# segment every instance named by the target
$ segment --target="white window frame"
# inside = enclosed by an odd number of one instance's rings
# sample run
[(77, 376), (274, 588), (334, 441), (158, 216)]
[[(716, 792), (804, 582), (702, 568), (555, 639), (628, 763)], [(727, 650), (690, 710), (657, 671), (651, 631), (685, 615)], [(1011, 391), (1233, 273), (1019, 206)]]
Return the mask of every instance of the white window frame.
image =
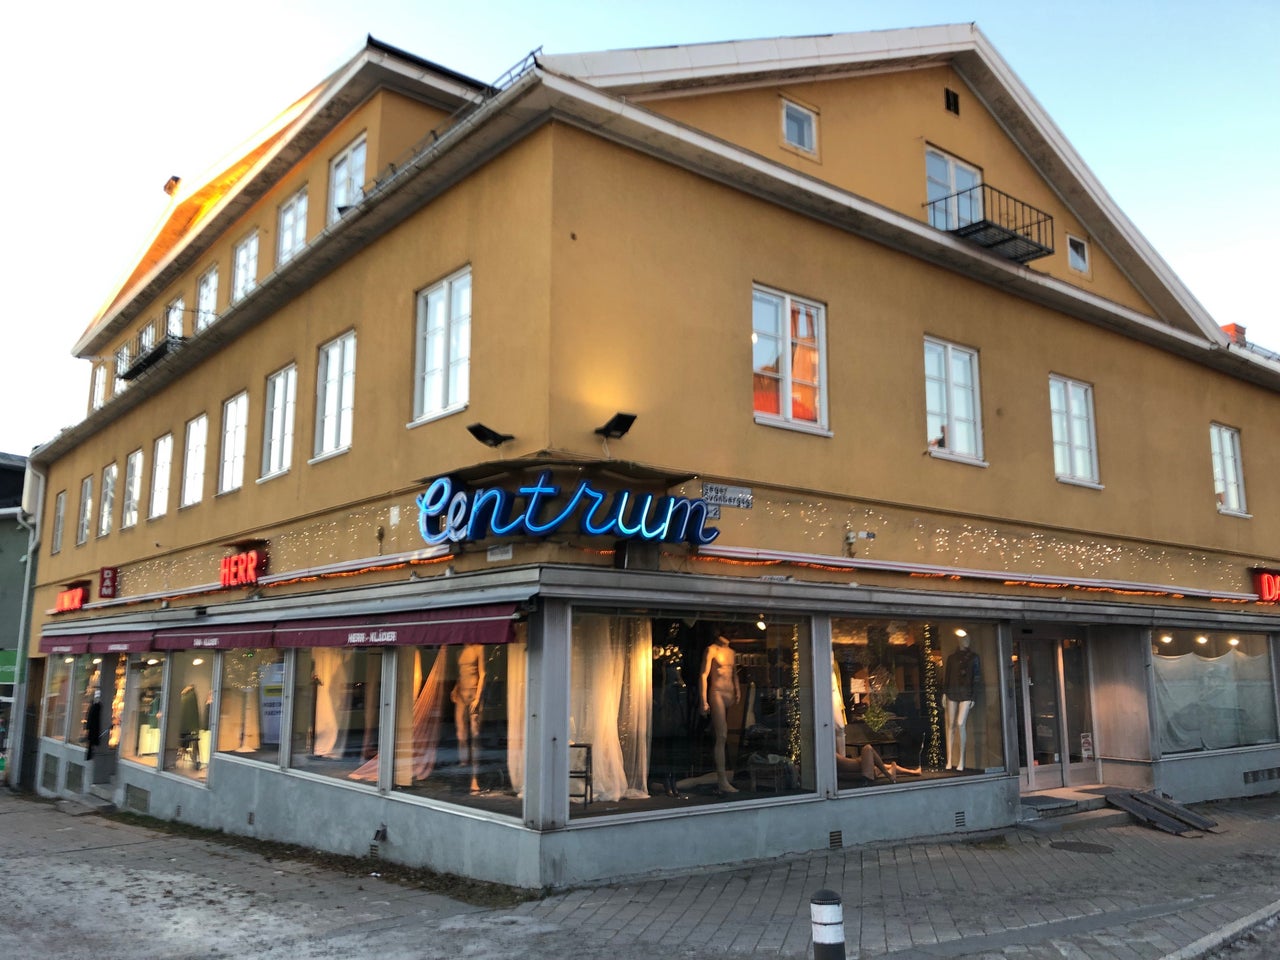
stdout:
[(197, 285), (197, 296), (194, 329), (198, 332), (210, 326), (217, 318), (218, 266), (214, 264), (200, 276)]
[(61, 553), (64, 537), (66, 500), (68, 495), (65, 489), (56, 494), (55, 502), (50, 551), (51, 555)]
[(122, 375), (129, 368), (131, 361), (130, 344), (126, 342), (117, 348), (115, 355), (115, 374), (114, 393), (118, 395), (124, 392), (128, 386), (128, 381), (124, 380)]
[(77, 518), (76, 545), (81, 546), (88, 542), (90, 528), (92, 521), (93, 500), (92, 495), (93, 475), (83, 477), (80, 487), (79, 510)]
[(184, 337), (184, 326), (185, 302), (183, 297), (177, 297), (167, 305), (165, 317), (165, 333), (167, 337), (180, 338)]
[(349, 450), (352, 441), (354, 410), (354, 385), (356, 342), (355, 331), (349, 331), (320, 347), (317, 368), (317, 398), (315, 432), (314, 459), (319, 459)]
[(138, 520), (141, 480), (143, 465), (143, 452), (140, 448), (132, 452), (127, 456), (122, 501), (121, 529), (131, 528), (137, 524)]
[(280, 206), (278, 213), (278, 230), (277, 265), (284, 265), (306, 246), (306, 239), (308, 199), (306, 186), (304, 186)]
[(172, 463), (173, 441), (173, 433), (167, 433), (155, 440), (153, 447), (152, 479), (149, 506), (149, 519), (153, 519), (166, 515), (168, 508)]
[(98, 410), (105, 404), (106, 367), (104, 363), (97, 363), (93, 365), (91, 377), (91, 410)]
[[(816, 111), (787, 98), (782, 98), (781, 120), (782, 128), (782, 140), (788, 146), (803, 153), (816, 156), (818, 152), (818, 115)], [(801, 140), (793, 139), (790, 132), (789, 120), (793, 115), (803, 122), (802, 127)], [(807, 129), (807, 142), (803, 134)]]
[(203, 413), (187, 422), (184, 434), (184, 455), (180, 507), (188, 507), (199, 503), (203, 497), (207, 440), (208, 417)]
[(225, 493), (240, 488), (243, 482), (247, 443), (248, 411), (248, 391), (243, 391), (224, 402), (222, 412), (222, 434), (219, 477), (219, 493)]
[(418, 293), (417, 297), (414, 423), (437, 418), (465, 409), (469, 402), (472, 295), (472, 274), (469, 266)]
[(255, 230), (236, 244), (233, 251), (231, 303), (236, 303), (250, 294), (257, 286), (259, 243), (259, 233)]
[(154, 348), (156, 340), (156, 323), (153, 321), (144, 325), (139, 332), (138, 341), (138, 357), (140, 358), (145, 356)]
[[(926, 431), (927, 449), (931, 456), (985, 465), (982, 419), (979, 354), (978, 350), (933, 337), (924, 337)], [(956, 448), (957, 424), (971, 424), (975, 450), (964, 450)], [(958, 383), (954, 375), (956, 359), (967, 360), (969, 384)], [(931, 372), (930, 355), (941, 357), (942, 375), (938, 376)], [(956, 412), (967, 394), (973, 416), (965, 417)]]
[(329, 167), (329, 185), (326, 221), (330, 225), (341, 219), (340, 207), (348, 208), (362, 201), (367, 159), (367, 138), (362, 134), (333, 158)]
[[(926, 199), (929, 221), (932, 226), (944, 230), (954, 230), (983, 219), (981, 190), (968, 200), (962, 201), (955, 195), (981, 185), (983, 181), (982, 170), (932, 146), (927, 146), (925, 152), (926, 186)], [(930, 163), (930, 158), (937, 158), (945, 164), (945, 180), (937, 177)], [(945, 205), (939, 206), (934, 203), (945, 197), (951, 198)]]
[(1093, 390), (1091, 385), (1078, 380), (1051, 373), (1049, 380), (1051, 427), (1055, 475), (1061, 481), (1092, 486), (1100, 486)]
[[(1090, 251), (1088, 241), (1067, 233), (1067, 251), (1068, 265), (1071, 270), (1088, 276), (1091, 270)], [(1077, 255), (1077, 244), (1080, 252)]]
[(267, 377), (264, 420), (262, 464), (262, 480), (287, 472), (291, 467), (296, 397), (297, 375), (296, 365), (291, 364)]
[[(818, 301), (759, 284), (752, 284), (752, 316), (753, 378), (760, 376), (778, 380), (779, 412), (756, 411), (753, 392), (753, 414), (755, 422), (772, 426), (781, 426), (829, 435), (827, 388), (827, 351), (825, 343), (825, 305)], [(799, 348), (810, 341), (817, 354), (817, 381), (795, 379), (795, 358)], [(814, 420), (796, 416), (794, 402), (797, 382), (814, 389), (817, 407)], [(764, 339), (778, 343), (776, 354), (779, 368), (776, 374), (756, 364), (756, 351)], [(798, 336), (791, 321), (796, 308), (811, 311), (814, 328), (812, 337)], [(759, 327), (756, 306), (767, 302), (776, 305), (778, 322), (769, 329)]]
[(98, 537), (104, 537), (109, 535), (112, 529), (115, 499), (115, 492), (118, 470), (118, 464), (114, 462), (103, 468), (98, 527), (97, 533)]
[(1210, 426), (1210, 439), (1216, 506), (1220, 513), (1248, 517), (1243, 472), (1240, 430), (1213, 421)]

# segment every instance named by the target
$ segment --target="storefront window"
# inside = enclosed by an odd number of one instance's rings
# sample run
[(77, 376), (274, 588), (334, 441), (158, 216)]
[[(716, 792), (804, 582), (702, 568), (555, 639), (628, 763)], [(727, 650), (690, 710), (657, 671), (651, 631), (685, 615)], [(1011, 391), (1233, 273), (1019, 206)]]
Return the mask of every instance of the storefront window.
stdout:
[(100, 703), (93, 709), (94, 700), (100, 696), (99, 685), (102, 658), (99, 654), (82, 654), (75, 659), (74, 686), (77, 698), (73, 713), (73, 726), (72, 733), (76, 743), (82, 744), (88, 748), (93, 739), (92, 748), (96, 750), (106, 745), (102, 735), (104, 729), (104, 712)]
[(999, 690), (999, 665), (995, 630), (992, 626), (943, 622), (835, 619), (832, 623), (833, 656), (831, 690), (836, 745), (837, 783), (841, 789), (951, 777), (1003, 769)]
[(164, 718), (162, 693), (165, 655), (156, 651), (130, 655), (124, 701), (125, 727), (121, 755), (125, 758), (153, 764), (157, 761), (160, 749), (160, 731)]
[(371, 769), (375, 784), (380, 727), (382, 650), (319, 647), (298, 649), (294, 681), (290, 767), (330, 777), (365, 779)]
[(49, 660), (49, 671), (44, 710), (42, 736), (62, 740), (66, 738), (68, 703), (73, 691), (72, 680), (73, 668), (76, 658), (72, 656), (51, 656)]
[[(392, 786), (394, 790), (519, 816), (524, 784), (526, 655), (525, 624), (516, 624), (514, 643), (408, 647), (397, 650), (395, 744)], [(355, 778), (376, 782), (376, 763), (351, 775)]]
[(1153, 672), (1160, 748), (1164, 754), (1275, 742), (1278, 738), (1276, 709), (1269, 641), (1265, 635), (1209, 631), (1158, 629), (1153, 632)]
[(214, 653), (205, 650), (173, 652), (170, 656), (171, 662), (168, 695), (168, 722), (165, 726), (164, 770), (202, 781), (206, 779), (211, 740), (212, 686)]
[(241, 757), (272, 763), (279, 762), (284, 692), (284, 670), (283, 651), (272, 649), (237, 649), (222, 653), (222, 664), (218, 734), (218, 751), (232, 753)]
[(714, 620), (674, 614), (621, 615), (576, 611), (572, 631), (569, 758), (571, 817), (646, 811), (813, 792), (815, 785), (812, 724), (813, 706), (809, 632), (803, 623), (749, 615)]

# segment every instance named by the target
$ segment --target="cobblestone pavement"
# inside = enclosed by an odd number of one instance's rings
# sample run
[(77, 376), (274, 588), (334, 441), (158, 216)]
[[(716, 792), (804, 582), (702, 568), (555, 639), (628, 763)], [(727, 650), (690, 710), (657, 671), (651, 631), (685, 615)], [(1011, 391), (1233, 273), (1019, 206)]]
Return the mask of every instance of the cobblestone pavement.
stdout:
[[(93, 816), (66, 816), (54, 807), (0, 792), (0, 957), (186, 960), (232, 956), (249, 960), (322, 960), (376, 957), (380, 960), (595, 958), (646, 960), (656, 957), (807, 957), (809, 952), (808, 898), (823, 887), (843, 894), (848, 957), (1056, 960), (1189, 960), (1215, 950), (1222, 960), (1259, 960), (1270, 953), (1234, 953), (1223, 933), (1244, 920), (1252, 928), (1280, 910), (1280, 796), (1212, 806), (1223, 831), (1196, 838), (1177, 838), (1135, 825), (1046, 836), (1016, 832), (970, 841), (927, 842), (829, 851), (738, 867), (565, 892), (510, 908), (488, 909), (384, 882), (372, 864), (367, 876), (351, 876), (308, 863), (272, 861), (253, 851)], [(1267, 948), (1265, 926), (1252, 939), (1258, 950)]]

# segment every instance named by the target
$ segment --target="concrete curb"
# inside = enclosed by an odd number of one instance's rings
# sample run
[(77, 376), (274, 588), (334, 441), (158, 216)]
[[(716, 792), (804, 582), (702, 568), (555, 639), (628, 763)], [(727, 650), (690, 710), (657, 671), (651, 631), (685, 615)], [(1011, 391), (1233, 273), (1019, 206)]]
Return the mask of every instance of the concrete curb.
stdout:
[(1233, 941), (1253, 927), (1265, 922), (1280, 913), (1280, 899), (1242, 918), (1177, 950), (1163, 956), (1159, 960), (1197, 960), (1209, 952)]

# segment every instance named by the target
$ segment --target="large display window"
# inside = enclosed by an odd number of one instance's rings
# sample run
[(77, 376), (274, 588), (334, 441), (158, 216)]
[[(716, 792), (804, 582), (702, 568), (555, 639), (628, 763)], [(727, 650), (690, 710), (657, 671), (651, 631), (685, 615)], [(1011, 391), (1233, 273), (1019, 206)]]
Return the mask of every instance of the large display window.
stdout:
[(649, 811), (807, 793), (815, 791), (811, 643), (806, 623), (751, 614), (713, 618), (675, 613), (618, 613), (577, 610), (572, 621), (569, 769), (572, 817)]
[(840, 790), (1004, 770), (999, 691), (999, 665), (996, 632), (992, 625), (930, 621), (838, 619), (832, 621), (833, 651), (831, 697), (836, 746), (837, 782)]
[(1266, 635), (1230, 632), (1159, 628), (1153, 631), (1152, 660), (1159, 746), (1163, 754), (1228, 748), (1278, 741), (1275, 689), (1273, 685), (1270, 643)]
[(67, 735), (67, 722), (69, 702), (73, 694), (73, 670), (76, 660), (75, 656), (49, 657), (48, 676), (45, 697), (42, 731), (44, 737), (60, 740), (64, 740)]
[(165, 725), (163, 769), (200, 781), (206, 780), (210, 753), (213, 700), (212, 682), (214, 653), (206, 650), (174, 652), (170, 654), (170, 672), (167, 703), (169, 722)]
[(163, 690), (165, 654), (156, 651), (129, 655), (128, 662), (124, 702), (124, 734), (121, 745), (121, 756), (135, 761), (155, 764), (159, 760), (161, 731), (165, 717)]
[[(368, 772), (367, 763), (378, 756), (380, 728), (383, 649), (319, 647), (298, 649), (294, 676), (290, 768), (345, 779), (358, 771)], [(376, 771), (370, 782), (376, 782)]]
[(217, 751), (270, 763), (279, 763), (283, 714), (285, 675), (284, 652), (276, 649), (233, 649), (222, 653)]
[(97, 750), (107, 746), (102, 734), (109, 730), (110, 716), (101, 703), (100, 672), (103, 659), (99, 654), (88, 653), (76, 657), (74, 676), (74, 688), (77, 696), (72, 719), (73, 728), (72, 734), (76, 742), (85, 745), (87, 759), (91, 758)]
[[(396, 652), (396, 698), (392, 790), (519, 816), (524, 785), (526, 659), (525, 624), (516, 624), (513, 643), (403, 647)], [(376, 782), (377, 764), (373, 761), (350, 776)]]

